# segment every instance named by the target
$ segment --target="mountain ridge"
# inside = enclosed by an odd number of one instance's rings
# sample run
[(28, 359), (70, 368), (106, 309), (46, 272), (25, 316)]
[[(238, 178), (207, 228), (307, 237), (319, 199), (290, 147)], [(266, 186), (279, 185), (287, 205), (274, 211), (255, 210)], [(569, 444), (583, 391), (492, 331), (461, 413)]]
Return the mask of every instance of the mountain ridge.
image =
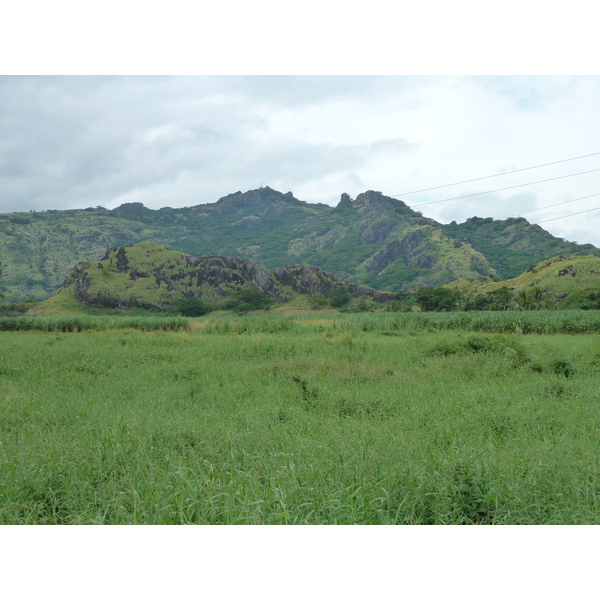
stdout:
[(150, 241), (193, 256), (224, 255), (236, 258), (248, 257), (271, 270), (293, 265), (315, 265), (349, 283), (392, 292), (416, 290), (419, 286), (439, 286), (461, 279), (515, 277), (530, 266), (553, 256), (600, 255), (600, 250), (591, 245), (580, 245), (556, 238), (538, 226), (529, 224), (525, 219), (499, 221), (489, 218), (474, 217), (461, 224), (441, 224), (416, 212), (400, 200), (370, 189), (352, 198), (344, 192), (336, 206), (309, 203), (267, 187), (229, 194), (212, 203), (180, 208), (149, 209), (141, 203), (126, 203), (110, 211), (101, 207), (60, 211), (0, 214), (0, 259), (3, 269), (0, 291), (12, 302), (28, 299), (43, 300), (57, 291), (75, 263), (100, 260), (108, 248)]

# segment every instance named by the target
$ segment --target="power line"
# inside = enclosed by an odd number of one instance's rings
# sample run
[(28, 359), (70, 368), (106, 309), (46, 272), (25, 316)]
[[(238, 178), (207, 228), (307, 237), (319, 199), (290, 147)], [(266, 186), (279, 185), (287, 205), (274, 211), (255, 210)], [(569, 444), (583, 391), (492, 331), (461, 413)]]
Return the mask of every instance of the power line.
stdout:
[(511, 217), (520, 216), (523, 214), (526, 214), (553, 207), (581, 200), (586, 199), (600, 195), (599, 193), (587, 196), (574, 199), (547, 206), (541, 207), (534, 209), (513, 214), (502, 218), (502, 219), (506, 219)]
[(395, 198), (412, 194), (417, 193), (439, 189), (456, 185), (463, 184), (506, 175), (544, 167), (593, 156), (600, 155), (600, 152), (580, 156), (543, 164), (520, 169), (518, 169), (502, 173), (457, 182), (408, 192), (390, 196)]
[(542, 221), (540, 221), (534, 224), (548, 223), (546, 222), (548, 222), (557, 220), (585, 213), (590, 212), (597, 210), (600, 210), (600, 206), (595, 208), (586, 210), (571, 214), (553, 218)]
[(502, 188), (491, 190), (455, 197), (439, 200), (411, 205), (407, 205), (411, 208), (413, 208), (427, 205), (444, 202), (472, 197), (485, 194), (508, 190), (535, 184), (548, 182), (589, 173), (600, 171), (600, 168), (591, 170), (557, 177), (538, 181)]

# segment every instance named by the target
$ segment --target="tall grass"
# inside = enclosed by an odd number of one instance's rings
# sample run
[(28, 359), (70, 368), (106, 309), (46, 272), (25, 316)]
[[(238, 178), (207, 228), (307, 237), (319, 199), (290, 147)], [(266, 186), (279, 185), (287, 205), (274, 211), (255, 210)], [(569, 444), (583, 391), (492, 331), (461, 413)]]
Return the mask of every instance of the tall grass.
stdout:
[[(331, 331), (356, 333), (365, 332), (436, 331), (450, 330), (475, 331), (490, 333), (506, 333), (571, 334), (600, 333), (600, 311), (566, 310), (562, 311), (451, 312), (447, 313), (380, 313), (304, 315), (287, 316), (281, 315), (231, 316), (208, 317), (192, 320), (201, 323), (200, 328), (204, 333), (214, 335), (229, 334), (282, 333), (298, 334)], [(0, 331), (46, 331), (51, 332), (102, 331), (126, 329), (136, 329), (148, 331), (183, 331), (190, 327), (192, 319), (175, 316), (86, 316), (26, 316), (0, 317)]]
[(445, 330), (472, 331), (491, 333), (557, 334), (564, 333), (569, 334), (600, 333), (600, 311), (564, 310), (566, 311), (532, 311), (421, 313), (377, 313), (288, 316), (223, 317), (209, 318), (204, 321), (203, 331), (208, 334), (234, 334), (292, 332), (296, 334), (321, 331), (360, 332), (441, 331)]
[[(216, 523), (245, 524), (537, 524), (541, 523), (600, 524), (600, 457), (598, 453), (600, 336), (498, 334), (393, 328), (407, 321), (379, 319), (379, 315), (349, 315), (341, 319), (206, 319), (204, 328), (181, 331), (88, 331), (81, 336), (59, 332), (0, 332), (0, 524), (151, 523), (155, 524)], [(206, 334), (212, 323), (229, 323), (229, 331)], [(241, 332), (242, 322), (257, 329)], [(282, 322), (288, 329), (269, 333)], [(367, 330), (374, 322), (380, 330)]]
[(15, 317), (0, 317), (0, 331), (32, 331), (65, 332), (100, 331), (128, 329), (134, 329), (146, 331), (181, 331), (189, 328), (190, 319), (175, 316), (155, 317), (94, 316), (19, 316)]

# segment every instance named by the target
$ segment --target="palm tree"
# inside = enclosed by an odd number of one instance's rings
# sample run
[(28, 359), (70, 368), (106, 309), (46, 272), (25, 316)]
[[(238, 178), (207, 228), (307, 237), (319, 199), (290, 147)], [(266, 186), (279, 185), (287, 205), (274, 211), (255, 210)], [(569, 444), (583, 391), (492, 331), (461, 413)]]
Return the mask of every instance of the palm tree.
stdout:
[(531, 290), (530, 298), (531, 298), (532, 307), (538, 309), (543, 309), (547, 308), (550, 301), (550, 295), (542, 290), (538, 285)]
[(517, 304), (517, 308), (524, 310), (531, 310), (531, 302), (530, 295), (527, 289), (523, 289), (518, 292), (515, 298)]
[(494, 301), (492, 305), (492, 310), (509, 310), (511, 307), (511, 296), (509, 288), (503, 287), (493, 292), (494, 297)]
[(550, 301), (549, 294), (543, 291), (541, 287), (536, 286), (530, 290), (523, 289), (517, 294), (516, 299), (520, 308), (524, 310), (538, 310), (547, 308)]

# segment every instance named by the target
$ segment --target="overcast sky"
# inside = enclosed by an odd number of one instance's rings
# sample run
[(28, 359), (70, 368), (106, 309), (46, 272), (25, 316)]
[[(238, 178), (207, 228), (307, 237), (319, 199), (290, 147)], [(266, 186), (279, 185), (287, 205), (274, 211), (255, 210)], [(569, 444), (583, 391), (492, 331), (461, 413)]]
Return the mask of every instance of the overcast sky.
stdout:
[[(473, 216), (501, 218), (522, 214), (532, 223), (565, 216), (541, 226), (566, 239), (600, 246), (600, 210), (564, 217), (600, 206), (600, 154), (512, 174), (503, 173), (600, 152), (600, 77), (526, 76), (280, 76), (105, 77), (91, 76), (55, 77), (0, 76), (0, 212), (81, 208), (100, 205), (111, 209), (125, 202), (141, 202), (153, 209), (211, 203), (232, 192), (267, 186), (283, 192), (291, 191), (298, 199), (335, 205), (344, 191), (352, 197), (371, 188), (391, 196), (491, 175), (498, 177), (398, 197), (411, 206), (530, 183), (513, 189), (422, 206), (419, 211), (442, 222), (461, 221)], [(531, 183), (595, 169), (599, 171), (542, 183)], [(565, 202), (594, 194), (593, 198)]]

